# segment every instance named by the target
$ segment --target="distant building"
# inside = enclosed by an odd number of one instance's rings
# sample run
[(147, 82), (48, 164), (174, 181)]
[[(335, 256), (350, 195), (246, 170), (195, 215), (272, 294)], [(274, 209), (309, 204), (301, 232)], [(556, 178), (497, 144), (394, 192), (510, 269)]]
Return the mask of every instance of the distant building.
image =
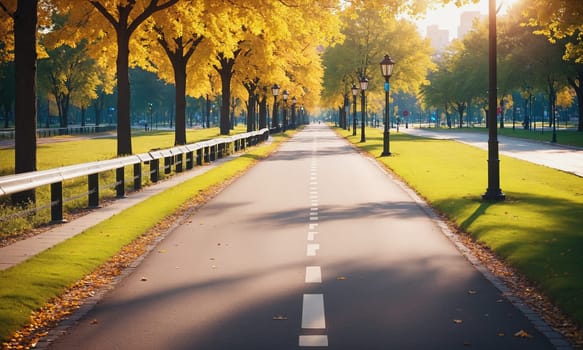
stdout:
[(462, 39), (472, 28), (475, 19), (481, 19), (487, 16), (482, 14), (478, 11), (464, 11), (460, 16), (460, 25), (458, 28), (457, 38)]
[(428, 25), (427, 28), (427, 33), (426, 37), (430, 39), (433, 47), (437, 52), (441, 52), (449, 43), (449, 34), (448, 30), (438, 28), (438, 25)]

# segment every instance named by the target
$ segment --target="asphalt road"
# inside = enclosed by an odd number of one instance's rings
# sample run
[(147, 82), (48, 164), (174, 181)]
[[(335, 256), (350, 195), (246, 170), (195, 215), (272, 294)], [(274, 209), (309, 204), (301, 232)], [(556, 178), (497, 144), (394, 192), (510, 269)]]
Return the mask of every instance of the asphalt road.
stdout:
[[(203, 207), (157, 246), (129, 276), (123, 280), (71, 329), (52, 344), (51, 349), (301, 349), (305, 348), (354, 349), (552, 349), (550, 342), (468, 262), (436, 224), (405, 190), (371, 160), (362, 156), (325, 126), (312, 125), (282, 146), (276, 154), (256, 166)], [(513, 336), (523, 329), (530, 337)]]

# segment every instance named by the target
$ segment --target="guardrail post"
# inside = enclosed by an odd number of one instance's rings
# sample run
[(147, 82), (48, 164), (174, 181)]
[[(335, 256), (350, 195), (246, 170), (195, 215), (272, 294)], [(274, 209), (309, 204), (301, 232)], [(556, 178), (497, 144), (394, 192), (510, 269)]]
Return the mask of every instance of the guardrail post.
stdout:
[(210, 155), (211, 151), (210, 146), (206, 146), (205, 148), (204, 146), (204, 162), (207, 163), (210, 161)]
[(150, 162), (150, 178), (151, 182), (157, 182), (159, 177), (159, 159), (152, 159)]
[(196, 149), (197, 155), (196, 160), (196, 164), (199, 166), (203, 164), (203, 156), (204, 150), (205, 149), (201, 148), (197, 150)]
[(124, 167), (121, 167), (116, 169), (116, 198), (120, 198), (125, 196), (125, 176)]
[(140, 162), (133, 165), (134, 181), (134, 190), (139, 190), (142, 186), (142, 163)]
[(99, 206), (99, 173), (94, 173), (96, 174), (92, 174), (88, 175), (88, 207), (93, 208), (95, 208)]
[(164, 157), (164, 174), (169, 174), (171, 173), (172, 157), (173, 156), (167, 156), (169, 157)]
[(63, 222), (63, 199), (62, 186), (62, 182), (59, 182), (51, 184), (51, 218), (52, 222)]
[(183, 170), (183, 160), (184, 158), (182, 153), (181, 153), (175, 156), (175, 165), (176, 163), (175, 171), (178, 172), (182, 172)]
[(218, 145), (215, 145), (210, 147), (210, 159), (211, 161), (215, 161), (216, 160), (217, 146)]
[(189, 170), (193, 168), (194, 164), (194, 156), (192, 151), (186, 153), (186, 169)]

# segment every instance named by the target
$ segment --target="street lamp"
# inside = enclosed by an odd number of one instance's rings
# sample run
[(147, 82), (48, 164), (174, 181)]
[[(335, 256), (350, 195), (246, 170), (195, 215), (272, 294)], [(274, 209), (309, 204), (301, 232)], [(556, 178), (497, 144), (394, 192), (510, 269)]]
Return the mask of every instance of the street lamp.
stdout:
[(496, 27), (496, 0), (489, 0), (489, 74), (488, 103), (488, 172), (488, 186), (486, 192), (482, 197), (485, 200), (501, 201), (505, 199), (505, 195), (500, 188), (500, 168), (499, 151), (497, 135), (497, 125), (496, 121), (497, 111), (497, 72)]
[(389, 129), (390, 118), (389, 112), (389, 97), (390, 85), (389, 81), (392, 74), (395, 62), (391, 58), (389, 55), (385, 55), (384, 59), (380, 63), (381, 72), (385, 80), (384, 88), (385, 92), (385, 118), (384, 122), (383, 145), (383, 151), (381, 156), (391, 156), (390, 150)]
[(279, 93), (280, 87), (276, 84), (275, 83), (272, 87), (272, 94), (274, 98), (272, 124), (272, 128), (276, 129), (279, 128), (278, 117), (277, 101), (277, 97)]
[(286, 131), (288, 126), (287, 109), (287, 101), (289, 96), (289, 92), (286, 90), (284, 90), (282, 94), (283, 102), (284, 100), (283, 115), (283, 129), (284, 133)]
[[(148, 103), (148, 109), (150, 116), (150, 128), (152, 127), (153, 111), (153, 105), (152, 103)], [(147, 132), (148, 130), (148, 125), (146, 122), (146, 126), (145, 128)]]
[(361, 138), (360, 142), (366, 142), (365, 131), (365, 123), (366, 103), (366, 98), (365, 91), (367, 90), (369, 81), (368, 80), (365, 76), (362, 76), (359, 82), (360, 83), (361, 95)]
[(353, 82), (351, 90), (353, 97), (353, 132), (352, 136), (356, 136), (356, 131), (357, 127), (356, 118), (357, 98), (357, 97), (359, 90), (357, 86)]
[(292, 100), (291, 111), (292, 125), (292, 129), (295, 129), (296, 127), (297, 120), (296, 113), (296, 106), (297, 100), (295, 96), (293, 96), (291, 102)]

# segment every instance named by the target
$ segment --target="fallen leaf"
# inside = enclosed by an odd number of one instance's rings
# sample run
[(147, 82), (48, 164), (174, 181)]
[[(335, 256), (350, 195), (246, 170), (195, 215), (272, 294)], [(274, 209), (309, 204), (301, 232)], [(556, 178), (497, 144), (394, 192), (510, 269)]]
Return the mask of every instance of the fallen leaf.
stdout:
[(525, 331), (524, 330), (520, 330), (514, 334), (515, 337), (528, 338), (526, 337), (530, 338), (533, 336), (531, 335)]
[(162, 249), (157, 252), (161, 253), (165, 253), (168, 251), (164, 249)]
[(477, 294), (477, 291), (475, 290), (468, 290), (468, 294), (473, 295)]
[(463, 323), (463, 320), (459, 319), (455, 319), (452, 321), (456, 324), (460, 324)]
[(99, 323), (100, 322), (96, 319), (93, 319), (90, 323), (91, 325), (95, 325)]
[(274, 317), (273, 315), (273, 320), (288, 320), (287, 316), (283, 315), (275, 315)]
[(336, 278), (337, 280), (341, 281), (346, 280), (346, 277), (342, 276), (340, 276)]
[(505, 335), (505, 333), (503, 332), (499, 332), (496, 334), (500, 337), (504, 337)]
[(141, 280), (142, 281), (146, 281), (149, 280), (145, 277), (142, 277)]

